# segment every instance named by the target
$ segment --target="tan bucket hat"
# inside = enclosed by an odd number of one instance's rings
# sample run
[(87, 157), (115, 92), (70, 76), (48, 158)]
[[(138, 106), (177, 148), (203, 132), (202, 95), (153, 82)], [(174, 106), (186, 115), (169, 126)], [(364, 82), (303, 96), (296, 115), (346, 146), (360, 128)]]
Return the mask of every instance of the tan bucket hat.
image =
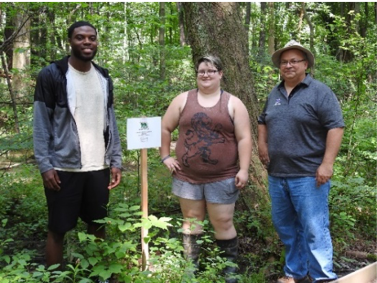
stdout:
[(272, 57), (272, 61), (275, 66), (279, 68), (280, 66), (280, 57), (282, 52), (292, 49), (296, 49), (300, 50), (306, 54), (307, 56), (308, 63), (308, 67), (310, 67), (314, 65), (314, 55), (309, 50), (305, 48), (299, 43), (294, 40), (290, 40), (284, 47), (285, 48), (280, 49), (273, 53)]

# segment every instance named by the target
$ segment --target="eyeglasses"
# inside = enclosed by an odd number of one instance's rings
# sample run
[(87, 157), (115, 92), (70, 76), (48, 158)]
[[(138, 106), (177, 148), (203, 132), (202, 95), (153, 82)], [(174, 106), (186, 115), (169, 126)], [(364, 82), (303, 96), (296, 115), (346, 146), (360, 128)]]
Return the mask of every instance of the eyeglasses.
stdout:
[(205, 71), (201, 70), (202, 71), (198, 71), (197, 74), (198, 77), (202, 77), (206, 74), (209, 76), (211, 76), (215, 74), (215, 73), (219, 71), (217, 70), (209, 70)]
[(289, 64), (292, 66), (294, 66), (299, 63), (307, 60), (305, 59), (301, 59), (303, 60), (296, 60), (286, 61), (282, 61), (280, 62), (280, 66), (287, 66)]

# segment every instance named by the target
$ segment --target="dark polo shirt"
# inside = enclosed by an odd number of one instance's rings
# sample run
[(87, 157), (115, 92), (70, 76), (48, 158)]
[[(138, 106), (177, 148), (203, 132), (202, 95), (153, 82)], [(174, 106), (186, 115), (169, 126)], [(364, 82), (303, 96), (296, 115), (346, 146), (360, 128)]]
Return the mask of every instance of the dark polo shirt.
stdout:
[(268, 171), (271, 176), (278, 177), (294, 177), (315, 176), (317, 168), (321, 165), (325, 151), (327, 132), (331, 129), (344, 127), (344, 123), (340, 106), (336, 96), (326, 85), (314, 79), (308, 73), (305, 79), (293, 89), (289, 98), (284, 87), (284, 82), (282, 82), (273, 89), (269, 95), (262, 113), (258, 119), (258, 124), (265, 124), (267, 127), (268, 141), (268, 148), (270, 160)]

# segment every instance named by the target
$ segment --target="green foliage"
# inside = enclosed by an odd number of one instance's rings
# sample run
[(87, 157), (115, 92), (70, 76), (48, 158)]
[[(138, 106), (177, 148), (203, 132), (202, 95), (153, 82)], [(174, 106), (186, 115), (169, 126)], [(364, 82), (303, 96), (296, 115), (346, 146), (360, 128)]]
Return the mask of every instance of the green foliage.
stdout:
[[(170, 103), (173, 97), (186, 90), (194, 87), (191, 80), (193, 72), (192, 67), (188, 60), (181, 60), (189, 55), (190, 50), (186, 47), (166, 47), (167, 58), (169, 58), (166, 62), (166, 67), (167, 71), (166, 76), (169, 79), (161, 80), (159, 77), (159, 66), (152, 65), (153, 56), (149, 55), (157, 48), (154, 46), (145, 46), (143, 50), (145, 54), (136, 62), (129, 61), (117, 67), (116, 61), (110, 68), (111, 74), (114, 78), (116, 83), (116, 95), (118, 99), (118, 109), (122, 109), (128, 113), (129, 117), (152, 116), (162, 116)], [(131, 50), (131, 52), (136, 52), (140, 54), (139, 50)]]
[[(377, 164), (376, 145), (376, 132), (370, 130), (376, 128), (375, 116), (376, 110), (375, 98), (376, 80), (371, 79), (375, 76), (377, 70), (376, 63), (377, 57), (376, 53), (377, 43), (370, 37), (363, 38), (356, 32), (347, 32), (341, 38), (341, 48), (344, 50), (352, 50), (353, 54), (357, 57), (357, 60), (339, 64), (333, 57), (326, 55), (317, 56), (317, 63), (316, 72), (317, 78), (325, 83), (332, 88), (337, 95), (342, 106), (345, 123), (346, 125), (342, 148), (338, 159), (343, 167), (336, 173), (353, 178), (357, 178), (362, 177), (365, 183), (369, 186), (375, 185), (377, 180), (375, 170)], [(346, 22), (344, 18), (335, 16), (336, 21), (334, 23), (338, 28), (346, 26)], [(356, 22), (352, 21), (350, 29), (356, 31)], [(376, 31), (376, 26), (368, 30), (373, 33)]]
[(339, 176), (332, 183), (332, 188), (330, 194), (331, 223), (335, 241), (342, 245), (342, 248), (347, 248), (353, 239), (355, 231), (362, 231), (362, 233), (367, 238), (375, 232), (375, 226), (377, 221), (376, 214), (377, 209), (376, 198), (377, 197), (376, 193), (375, 186), (368, 186), (363, 178), (347, 178)]
[[(252, 68), (254, 79), (255, 77), (254, 87), (258, 97), (258, 101), (260, 102), (260, 108), (262, 109), (266, 100), (268, 94), (273, 87), (278, 84), (279, 80), (278, 74), (270, 62), (266, 57), (263, 62), (267, 65), (259, 64), (261, 63), (256, 64), (252, 64), (251, 68)], [(251, 54), (257, 58), (258, 54)]]
[(41, 187), (41, 181), (38, 170), (34, 165), (23, 165), (9, 172), (4, 173), (1, 177), (2, 185), (0, 189), (0, 217), (7, 220), (3, 222), (5, 228), (0, 230), (0, 239), (14, 239), (11, 244), (7, 248), (7, 252), (12, 251), (30, 248), (30, 240), (41, 237), (46, 226), (46, 208), (43, 190)]
[[(220, 271), (226, 264), (220, 258), (207, 220), (203, 222), (208, 234), (203, 240), (204, 250), (201, 263), (203, 270), (194, 279), (184, 272), (193, 267), (183, 259), (179, 228), (181, 223), (179, 203), (170, 193), (170, 173), (160, 164), (158, 150), (148, 150), (149, 206), (151, 213), (147, 219), (140, 219), (140, 151), (127, 151), (126, 118), (145, 116), (162, 116), (172, 100), (177, 94), (195, 87), (195, 83), (190, 46), (181, 46), (177, 7), (176, 3), (167, 2), (165, 26), (159, 18), (159, 2), (153, 2), (41, 3), (33, 2), (1, 4), (0, 43), (6, 42), (5, 34), (13, 30), (16, 16), (31, 15), (31, 65), (23, 70), (9, 67), (11, 75), (24, 75), (25, 86), (17, 100), (16, 109), (12, 108), (7, 81), (0, 77), (0, 158), (2, 169), (0, 176), (0, 226), (0, 282), (49, 282), (50, 278), (58, 282), (92, 282), (95, 277), (109, 278), (110, 274), (125, 282), (222, 282)], [(85, 229), (82, 223), (67, 235), (66, 256), (68, 263), (64, 271), (56, 270), (56, 265), (46, 269), (42, 263), (47, 214), (41, 178), (32, 158), (32, 102), (36, 76), (41, 68), (69, 53), (66, 30), (74, 20), (89, 20), (97, 27), (100, 45), (95, 61), (109, 70), (115, 84), (115, 109), (122, 142), (124, 170), (121, 185), (111, 193), (109, 217), (100, 222), (107, 227), (107, 241), (101, 241), (81, 232)], [(316, 62), (313, 76), (329, 86), (339, 98), (346, 125), (342, 146), (334, 170), (333, 185), (330, 195), (331, 229), (337, 258), (343, 259), (342, 252), (359, 241), (374, 241), (376, 218), (376, 168), (377, 164), (376, 117), (376, 27), (372, 10), (374, 3), (362, 2), (358, 11), (345, 3), (314, 3), (305, 3), (308, 18), (315, 26), (313, 39)], [(268, 36), (274, 36), (276, 49), (282, 46), (292, 37), (309, 47), (310, 38), (308, 19), (299, 17), (303, 3), (277, 3), (267, 6), (265, 14), (261, 13), (260, 4), (251, 2), (250, 63), (254, 81), (240, 83), (253, 83), (261, 106), (270, 91), (280, 80), (278, 71), (272, 64), (267, 50)], [(266, 283), (269, 276), (281, 272), (284, 256), (284, 252), (271, 223), (269, 206), (253, 210), (247, 209), (236, 211), (235, 226), (244, 243), (240, 261), (244, 268), (240, 282)], [(140, 227), (149, 229), (147, 240), (150, 247), (150, 263), (154, 270), (140, 271)], [(159, 46), (158, 34), (160, 27), (165, 27), (165, 46)], [(165, 77), (160, 75), (160, 55), (165, 52)], [(261, 32), (265, 32), (264, 48), (260, 47)], [(15, 127), (18, 118), (19, 133)], [(18, 48), (15, 53), (26, 51)]]
[[(1, 282), (91, 282), (96, 278), (103, 280), (112, 278), (122, 282), (183, 282), (205, 282), (221, 280), (221, 270), (229, 264), (220, 257), (218, 248), (214, 247), (210, 235), (205, 238), (204, 244), (206, 256), (202, 260), (203, 270), (194, 278), (183, 278), (187, 275), (184, 271), (192, 265), (181, 257), (182, 247), (182, 242), (176, 238), (170, 238), (166, 235), (158, 236), (160, 230), (168, 232), (168, 227), (172, 227), (171, 218), (162, 217), (158, 218), (152, 215), (145, 219), (140, 218), (140, 207), (136, 205), (130, 205), (122, 203), (115, 207), (112, 216), (98, 222), (106, 225), (110, 235), (107, 240), (102, 240), (82, 232), (77, 233), (77, 242), (75, 247), (71, 247), (73, 260), (63, 271), (56, 270), (57, 265), (47, 268), (32, 262), (32, 253), (18, 253), (12, 257), (0, 255), (0, 264), (5, 261), (6, 265), (0, 271)], [(150, 246), (149, 270), (142, 271), (139, 261), (140, 255), (139, 248), (141, 227), (151, 231), (147, 240)], [(8, 242), (4, 242), (1, 246), (5, 246)]]

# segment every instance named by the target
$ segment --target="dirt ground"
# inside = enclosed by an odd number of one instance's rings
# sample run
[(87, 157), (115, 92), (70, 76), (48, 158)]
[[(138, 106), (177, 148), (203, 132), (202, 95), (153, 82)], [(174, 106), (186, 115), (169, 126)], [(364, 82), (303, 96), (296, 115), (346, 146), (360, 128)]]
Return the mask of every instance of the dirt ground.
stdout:
[[(377, 242), (372, 243), (368, 242), (359, 241), (352, 247), (350, 247), (348, 251), (343, 254), (334, 254), (334, 272), (341, 278), (364, 267), (369, 265), (377, 260)], [(253, 263), (245, 261), (242, 261), (242, 254), (253, 253), (258, 254), (262, 254), (266, 244), (253, 241), (253, 238), (240, 238), (241, 270), (245, 270), (250, 269), (250, 267)], [(265, 277), (268, 283), (275, 283), (278, 277), (283, 276), (282, 269), (280, 272), (272, 268), (265, 271)], [(272, 256), (266, 260), (269, 262), (275, 262), (281, 260)], [(354, 283), (377, 283), (377, 282), (356, 282)]]

